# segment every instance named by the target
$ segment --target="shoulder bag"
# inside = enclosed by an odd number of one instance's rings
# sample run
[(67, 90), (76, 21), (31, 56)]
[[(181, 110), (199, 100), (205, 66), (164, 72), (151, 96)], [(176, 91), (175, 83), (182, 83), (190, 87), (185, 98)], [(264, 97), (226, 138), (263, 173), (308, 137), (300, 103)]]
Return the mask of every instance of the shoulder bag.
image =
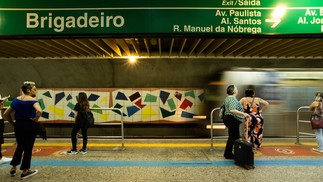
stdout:
[(312, 129), (319, 129), (323, 128), (323, 121), (322, 114), (318, 114), (318, 113), (322, 113), (322, 102), (320, 102), (318, 106), (314, 109), (314, 111), (311, 116), (311, 120), (310, 118)]
[(220, 108), (219, 114), (219, 118), (222, 119), (224, 118), (225, 112), (225, 105), (223, 104)]
[(313, 129), (319, 129), (323, 128), (323, 119), (320, 115), (314, 114), (312, 114), (311, 118), (310, 122), (311, 121), (312, 130)]
[(90, 111), (88, 112), (86, 112), (86, 119), (89, 126), (93, 126), (94, 124), (94, 117), (92, 112)]

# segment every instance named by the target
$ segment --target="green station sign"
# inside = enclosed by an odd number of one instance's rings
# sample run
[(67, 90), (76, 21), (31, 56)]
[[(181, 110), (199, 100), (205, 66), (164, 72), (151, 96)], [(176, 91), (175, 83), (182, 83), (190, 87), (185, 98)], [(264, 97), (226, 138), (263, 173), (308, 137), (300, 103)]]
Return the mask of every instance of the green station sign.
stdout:
[(0, 36), (31, 35), (108, 35), (137, 34), (190, 34), (194, 35), (203, 34), (253, 34), (268, 35), (301, 34), (323, 34), (323, 0), (283, 0), (285, 1), (277, 0), (124, 0), (120, 1), (106, 0), (93, 0), (89, 1), (71, 0), (34, 0), (30, 1), (12, 0), (0, 0)]

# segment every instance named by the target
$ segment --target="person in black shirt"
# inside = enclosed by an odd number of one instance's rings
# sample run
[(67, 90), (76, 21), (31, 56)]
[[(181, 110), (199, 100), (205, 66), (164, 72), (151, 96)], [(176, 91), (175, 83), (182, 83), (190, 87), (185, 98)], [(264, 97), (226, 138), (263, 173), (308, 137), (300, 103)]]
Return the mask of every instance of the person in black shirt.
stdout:
[(75, 106), (74, 109), (75, 113), (74, 118), (75, 118), (75, 122), (74, 126), (72, 130), (71, 136), (72, 144), (72, 149), (66, 153), (69, 154), (78, 154), (77, 147), (77, 140), (76, 136), (78, 131), (81, 129), (82, 134), (83, 138), (83, 145), (81, 149), (78, 151), (82, 154), (86, 154), (87, 152), (87, 131), (89, 126), (87, 121), (86, 118), (86, 113), (90, 111), (89, 106), (89, 102), (86, 93), (82, 92), (81, 91), (78, 95), (78, 102)]

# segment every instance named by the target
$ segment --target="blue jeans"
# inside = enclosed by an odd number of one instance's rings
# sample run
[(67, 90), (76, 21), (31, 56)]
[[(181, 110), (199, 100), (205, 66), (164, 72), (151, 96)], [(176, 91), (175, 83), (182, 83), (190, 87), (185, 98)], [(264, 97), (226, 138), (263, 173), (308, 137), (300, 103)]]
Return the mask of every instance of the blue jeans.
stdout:
[(318, 150), (323, 151), (323, 129), (314, 129), (315, 135), (316, 133), (316, 138), (318, 145)]

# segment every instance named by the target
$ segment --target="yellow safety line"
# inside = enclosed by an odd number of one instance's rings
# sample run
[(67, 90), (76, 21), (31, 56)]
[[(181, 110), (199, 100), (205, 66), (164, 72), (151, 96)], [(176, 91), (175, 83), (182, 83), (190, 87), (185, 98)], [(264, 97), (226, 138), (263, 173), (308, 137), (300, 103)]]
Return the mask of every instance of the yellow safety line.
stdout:
[[(124, 143), (125, 147), (210, 147), (212, 143)], [(292, 146), (298, 146), (300, 145), (290, 142), (268, 142), (262, 144), (262, 146), (268, 147), (283, 146), (287, 146), (285, 147)], [(64, 147), (71, 146), (71, 143), (35, 143), (35, 145), (33, 146), (40, 147)], [(110, 147), (121, 146), (121, 143), (88, 143), (89, 148), (90, 147)], [(314, 142), (302, 142), (300, 146), (315, 146), (318, 145)], [(224, 147), (226, 143), (213, 143), (214, 148), (215, 147)], [(3, 146), (12, 146), (15, 144), (13, 143), (4, 143)]]

